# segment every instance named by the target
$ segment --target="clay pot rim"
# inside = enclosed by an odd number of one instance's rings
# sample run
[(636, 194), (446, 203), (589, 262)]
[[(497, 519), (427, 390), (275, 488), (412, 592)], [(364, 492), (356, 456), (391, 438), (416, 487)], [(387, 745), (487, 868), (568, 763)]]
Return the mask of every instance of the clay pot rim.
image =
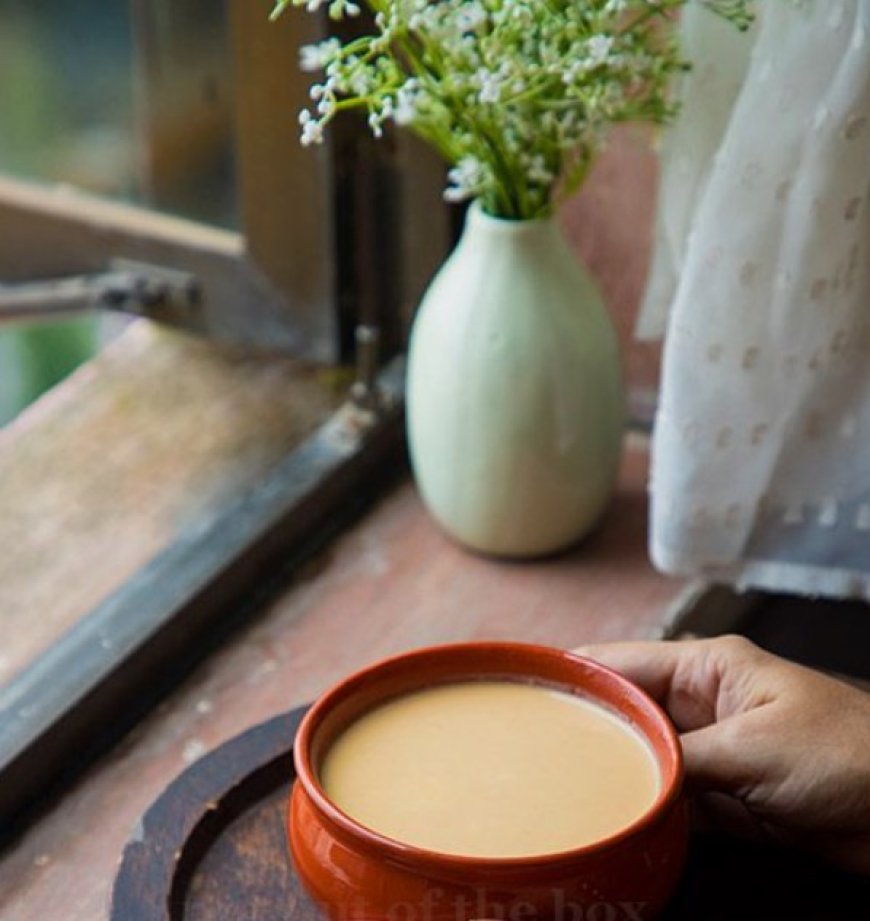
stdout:
[[(661, 707), (642, 689), (617, 672), (597, 662), (566, 650), (540, 645), (509, 642), (469, 642), (428, 646), (386, 658), (353, 673), (330, 688), (313, 704), (301, 723), (294, 746), (294, 757), (297, 779), (317, 810), (342, 837), (388, 861), (450, 873), (538, 871), (555, 870), (604, 853), (641, 834), (667, 816), (681, 797), (684, 776), (682, 748), (675, 728)], [(646, 726), (634, 721), (630, 724), (646, 738), (658, 762), (662, 784), (658, 796), (648, 810), (632, 823), (607, 838), (569, 850), (537, 855), (504, 858), (457, 855), (440, 852), (405, 843), (372, 830), (352, 818), (331, 801), (321, 786), (311, 759), (312, 742), (322, 722), (335, 706), (352, 698), (363, 688), (395, 669), (416, 667), (421, 677), (420, 688), (428, 687), (422, 666), (438, 661), (475, 655), (489, 657), (518, 657), (554, 666), (569, 664), (578, 666), (578, 676), (593, 674), (608, 681), (618, 700), (604, 700), (577, 683), (574, 688), (589, 699), (600, 702), (610, 710), (625, 715), (618, 701), (627, 700), (643, 715)], [(482, 672), (481, 677), (510, 680), (534, 677), (505, 667), (501, 672)], [(458, 668), (454, 681), (473, 680), (473, 672)], [(566, 687), (566, 682), (541, 674), (540, 683)], [(663, 759), (652, 736), (657, 731), (666, 755)], [(395, 695), (386, 694), (370, 702), (373, 707)]]

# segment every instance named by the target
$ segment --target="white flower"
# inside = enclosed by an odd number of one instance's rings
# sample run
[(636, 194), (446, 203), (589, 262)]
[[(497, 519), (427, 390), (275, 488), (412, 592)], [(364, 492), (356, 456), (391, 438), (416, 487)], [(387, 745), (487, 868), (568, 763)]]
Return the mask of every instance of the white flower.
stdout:
[(584, 61), (585, 67), (590, 70), (595, 68), (606, 62), (611, 52), (613, 46), (614, 40), (612, 36), (602, 35), (594, 35), (586, 44), (586, 55)]
[(393, 117), (396, 123), (400, 125), (407, 125), (412, 124), (417, 115), (417, 105), (420, 93), (419, 88), (419, 81), (414, 78), (410, 78), (399, 89), (396, 94), (395, 109)]
[(450, 184), (444, 192), (444, 199), (450, 202), (459, 202), (473, 197), (479, 190), (484, 178), (484, 171), (483, 166), (477, 158), (472, 156), (465, 156), (456, 165), (448, 171), (448, 180)]
[(479, 99), (481, 103), (497, 103), (500, 98), (500, 86), (495, 80), (483, 82), (479, 95)]
[(368, 123), (374, 137), (379, 138), (383, 137), (383, 122), (393, 117), (394, 113), (394, 104), (391, 97), (384, 97), (380, 102), (380, 108), (371, 110), (368, 117)]
[[(357, 17), (361, 12), (361, 7), (351, 0), (330, 0), (328, 9), (330, 18), (334, 20), (338, 20), (344, 17)], [(312, 2), (317, 3), (318, 7), (325, 0), (308, 0), (309, 7)]]
[(305, 45), (300, 48), (299, 53), (299, 65), (301, 70), (305, 72), (313, 72), (319, 70), (323, 65), (319, 48), (315, 45)]
[(428, 33), (430, 38), (444, 35), (443, 11), (434, 5), (427, 4), (412, 14), (408, 20), (408, 24), (411, 29)]
[(382, 119), (377, 112), (371, 112), (368, 117), (368, 124), (373, 136), (378, 139), (383, 137)]
[(462, 32), (474, 32), (487, 21), (488, 15), (482, 4), (474, 0), (470, 0), (470, 2), (463, 3), (457, 11), (456, 20), (456, 26)]
[[(335, 113), (337, 99), (335, 95), (336, 83), (335, 77), (330, 77), (322, 84), (313, 84), (309, 91), (309, 96), (316, 104), (316, 111), (322, 116), (331, 116)], [(304, 112), (300, 114), (300, 121), (304, 126), (303, 117), (307, 122), (307, 116), (309, 113)]]
[[(299, 116), (303, 144), (317, 144), (340, 108), (364, 112), (374, 136), (382, 137), (388, 120), (411, 127), (449, 157), (452, 167), (445, 197), (451, 202), (479, 196), (488, 208), (518, 217), (544, 214), (577, 186), (609, 123), (644, 119), (664, 124), (675, 112), (670, 83), (687, 65), (675, 36), (675, 22), (664, 14), (693, 0), (596, 0), (552, 4), (545, 0), (386, 0), (375, 5), (369, 26), (301, 48), (300, 61), (303, 70), (322, 72), (322, 78), (313, 77), (308, 108)], [(337, 19), (358, 14), (363, 0), (274, 0), (276, 11), (300, 5)], [(751, 0), (696, 0), (738, 24), (748, 20)]]
[(359, 67), (353, 71), (348, 80), (348, 85), (352, 92), (359, 96), (366, 96), (373, 88), (369, 72), (363, 67)]
[(300, 69), (306, 72), (315, 72), (325, 68), (329, 63), (341, 50), (341, 43), (338, 39), (333, 37), (318, 43), (301, 46), (299, 51)]
[(481, 103), (496, 103), (500, 100), (502, 91), (502, 75), (499, 73), (495, 73), (485, 68), (479, 68), (475, 75), (475, 80), (479, 88), (478, 98)]
[(526, 160), (526, 175), (532, 182), (547, 186), (551, 184), (555, 178), (555, 174), (546, 167), (545, 161), (542, 155), (537, 154)]
[(577, 49), (577, 57), (562, 73), (562, 80), (566, 85), (570, 85), (583, 75), (588, 73), (606, 63), (615, 63), (615, 58), (611, 56), (614, 40), (612, 36), (602, 35), (595, 35)]
[(321, 144), (323, 141), (323, 126), (321, 122), (315, 119), (308, 110), (303, 109), (299, 114), (299, 123), (302, 128), (300, 143), (304, 146), (310, 146), (314, 144)]

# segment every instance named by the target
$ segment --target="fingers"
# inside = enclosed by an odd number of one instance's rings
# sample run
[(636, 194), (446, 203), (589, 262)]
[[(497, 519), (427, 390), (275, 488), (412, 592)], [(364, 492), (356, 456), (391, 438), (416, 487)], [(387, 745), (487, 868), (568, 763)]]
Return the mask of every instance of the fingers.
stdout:
[(645, 690), (664, 708), (680, 731), (688, 731), (708, 725), (715, 720), (720, 676), (707, 642), (640, 642), (611, 644), (584, 647), (576, 651), (620, 672)]
[(589, 646), (574, 650), (618, 671), (642, 687), (664, 707), (680, 732), (688, 781), (694, 789), (717, 791), (739, 797), (754, 787), (769, 768), (766, 739), (770, 731), (770, 713), (760, 709), (775, 696), (764, 691), (770, 676), (757, 680), (758, 673), (775, 660), (744, 639), (731, 637), (678, 642), (635, 642)]
[[(685, 732), (701, 728), (726, 716), (757, 705), (768, 696), (765, 687), (769, 683), (770, 669), (779, 661), (742, 637), (726, 636), (711, 639), (671, 642), (638, 642), (607, 644), (582, 647), (574, 651), (588, 656), (618, 671), (642, 687), (665, 708), (679, 730)], [(759, 682), (758, 677), (763, 669), (765, 678)]]
[(622, 642), (577, 647), (572, 651), (579, 655), (593, 659), (619, 672), (641, 687), (660, 703), (664, 703), (670, 691), (675, 673), (686, 654), (684, 647), (692, 645), (663, 642)]

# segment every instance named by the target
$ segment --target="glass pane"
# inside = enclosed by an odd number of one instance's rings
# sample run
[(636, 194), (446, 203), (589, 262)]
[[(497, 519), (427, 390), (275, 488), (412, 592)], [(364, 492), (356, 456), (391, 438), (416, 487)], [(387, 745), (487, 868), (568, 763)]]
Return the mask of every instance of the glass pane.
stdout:
[(229, 62), (226, 14), (223, 3), (209, 0), (66, 0), (61, 4), (34, 4), (25, 0), (0, 0), (0, 170), (20, 177), (71, 184), (112, 198), (140, 203), (211, 224), (235, 227), (236, 217), (233, 160), (231, 68)]
[[(226, 15), (223, 3), (210, 0), (73, 0), (35, 5), (31, 0), (0, 0), (0, 172), (40, 182), (69, 184), (112, 199), (136, 203), (209, 224), (233, 228), (237, 223), (233, 149), (232, 100)], [(64, 322), (0, 329), (0, 426), (93, 354), (108, 334), (105, 323), (91, 317)]]
[[(226, 8), (222, 0), (133, 0), (134, 53), (137, 73), (136, 102), (141, 190), (143, 199), (160, 209), (212, 224), (233, 228), (238, 225), (233, 155), (232, 82)], [(269, 7), (263, 6), (264, 20)]]
[(69, 0), (55, 4), (34, 4), (25, 0), (0, 0), (0, 169), (27, 178), (65, 182), (124, 199), (136, 198), (132, 69), (132, 45), (129, 9), (115, 0)]

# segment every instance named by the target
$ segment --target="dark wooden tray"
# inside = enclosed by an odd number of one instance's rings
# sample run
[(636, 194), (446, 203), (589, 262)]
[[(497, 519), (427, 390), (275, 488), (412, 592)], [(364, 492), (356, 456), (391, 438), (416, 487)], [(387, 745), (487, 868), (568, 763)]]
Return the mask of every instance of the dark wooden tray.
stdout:
[[(287, 859), (284, 807), (293, 778), (292, 745), (304, 708), (273, 719), (225, 743), (181, 774), (150, 808), (125, 849), (113, 891), (111, 921), (314, 921), (321, 916), (300, 888)], [(870, 921), (870, 880), (851, 877), (785, 850), (751, 845), (725, 838), (704, 836), (693, 841), (689, 865), (679, 892), (663, 921)], [(630, 916), (618, 912), (607, 921), (626, 921)], [(563, 921), (587, 921), (568, 917)]]
[(124, 851), (112, 894), (111, 921), (280, 921), (291, 918), (306, 921), (319, 919), (318, 913), (299, 887), (287, 860), (284, 808), (294, 774), (292, 755), (293, 741), (305, 707), (268, 721), (225, 743), (183, 772), (150, 807)]

